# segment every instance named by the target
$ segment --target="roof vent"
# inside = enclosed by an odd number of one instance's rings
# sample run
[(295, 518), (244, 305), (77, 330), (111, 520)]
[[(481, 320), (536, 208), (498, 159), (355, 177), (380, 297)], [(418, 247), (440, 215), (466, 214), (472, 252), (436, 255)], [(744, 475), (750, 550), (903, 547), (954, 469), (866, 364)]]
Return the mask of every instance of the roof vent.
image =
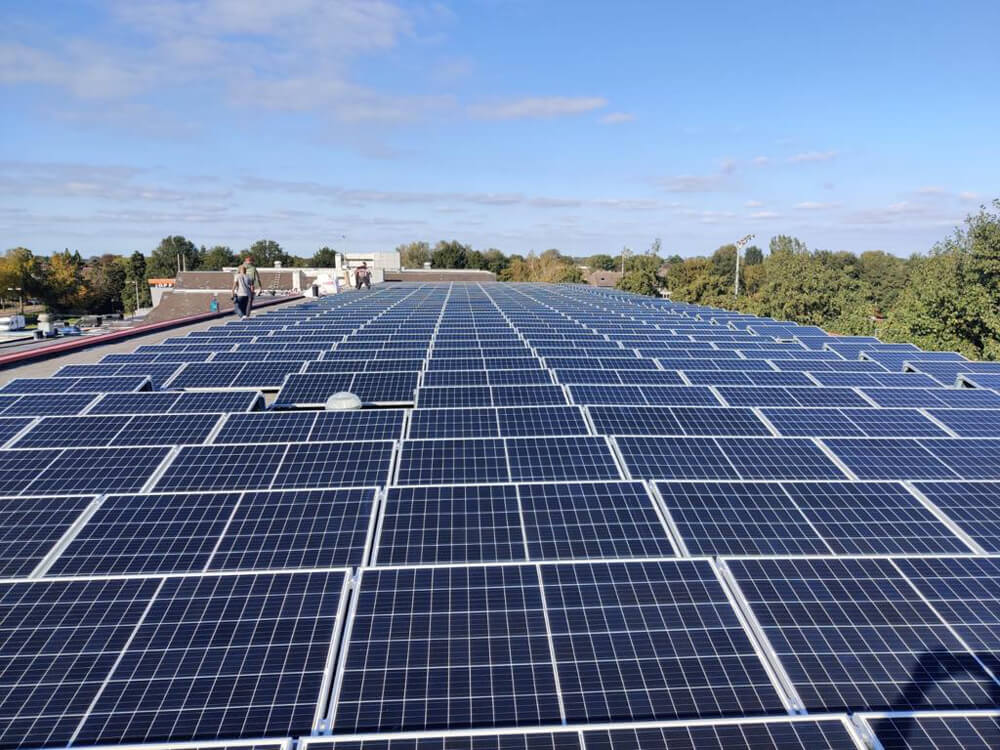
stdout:
[(325, 404), (325, 410), (330, 411), (356, 410), (362, 408), (362, 402), (355, 394), (348, 392), (338, 392), (329, 397)]

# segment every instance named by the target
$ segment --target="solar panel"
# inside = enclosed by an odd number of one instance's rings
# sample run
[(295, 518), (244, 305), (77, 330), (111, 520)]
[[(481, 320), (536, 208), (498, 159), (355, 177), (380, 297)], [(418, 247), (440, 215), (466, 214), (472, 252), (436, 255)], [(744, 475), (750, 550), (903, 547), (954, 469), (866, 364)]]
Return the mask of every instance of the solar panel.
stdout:
[(896, 439), (824, 439), (824, 443), (838, 459), (860, 479), (952, 479), (960, 477), (916, 440)]
[(477, 733), (473, 735), (462, 735), (453, 733), (443, 736), (422, 736), (418, 738), (396, 738), (388, 739), (374, 738), (355, 740), (334, 740), (332, 745), (329, 738), (304, 738), (303, 747), (308, 747), (312, 750), (322, 750), (326, 747), (335, 750), (582, 750), (579, 732), (570, 730), (553, 732), (536, 732), (493, 734)]
[(927, 412), (934, 418), (945, 425), (953, 432), (961, 437), (995, 437), (1000, 434), (1000, 410), (980, 409), (931, 409)]
[(966, 553), (971, 550), (949, 529), (901, 485), (893, 483), (826, 483), (801, 482), (784, 484), (785, 489), (835, 554), (917, 554)]
[(656, 487), (689, 554), (694, 555), (715, 555), (827, 554), (831, 551), (815, 527), (777, 483), (700, 482), (657, 482)]
[(42, 394), (136, 392), (151, 389), (151, 380), (145, 376), (131, 377), (88, 377), (66, 378), (14, 378), (0, 388), (1, 394)]
[(664, 525), (643, 485), (637, 482), (588, 483), (519, 485), (518, 490), (529, 559), (538, 560), (673, 556), (675, 552)]
[(0, 578), (27, 576), (33, 572), (94, 498), (90, 496), (80, 497), (56, 497), (8, 498), (0, 500)]
[(363, 570), (334, 707), (333, 733), (429, 729), (453, 729), (474, 726), (534, 726), (560, 723), (562, 714), (536, 566), (485, 566)]
[(6, 747), (67, 745), (92, 702), (99, 695), (116, 659), (145, 613), (160, 583), (157, 579), (132, 578), (85, 581), (44, 581), (0, 584), (0, 609), (4, 614), (0, 635), (0, 656), (3, 660), (3, 690), (0, 694), (0, 741)]
[(506, 440), (506, 451), (510, 469), (512, 481), (555, 481), (597, 479), (622, 479), (621, 474), (607, 441), (600, 437), (543, 437)]
[(154, 489), (160, 491), (219, 490), (236, 489), (273, 489), (380, 486), (387, 481), (394, 443), (387, 441), (365, 442), (222, 445), (183, 447), (156, 483)]
[(252, 492), (244, 494), (208, 566), (210, 570), (249, 570), (335, 566), (358, 566), (364, 562), (366, 545), (371, 531), (375, 494), (373, 489), (346, 489), (342, 490), (299, 490), (276, 492)]
[(318, 441), (396, 440), (401, 436), (404, 412), (396, 409), (379, 409), (336, 412), (263, 412), (230, 415), (214, 440), (214, 444), (235, 444), (273, 442)]
[[(911, 581), (939, 615), (975, 654), (992, 669), (998, 665), (997, 653), (1000, 649), (1000, 559), (987, 557), (969, 558), (906, 558), (895, 561), (900, 570)], [(1000, 683), (994, 686), (994, 709), (996, 696), (1000, 696)]]
[(322, 406), (331, 395), (340, 392), (352, 392), (365, 403), (389, 403), (412, 402), (417, 383), (417, 373), (319, 373), (288, 375), (273, 405), (281, 407), (302, 406)]
[(49, 569), (48, 575), (100, 575), (196, 572), (204, 569), (239, 498), (238, 493), (192, 494), (128, 495), (112, 495), (106, 498)]
[(913, 485), (936, 506), (941, 510), (978, 544), (988, 552), (995, 553), (1000, 552), (1000, 487), (994, 483), (978, 482), (921, 482)]
[(144, 414), (229, 412), (254, 411), (262, 405), (262, 395), (257, 391), (235, 391), (233, 392), (193, 392), (173, 393), (165, 392), (122, 394), (113, 393), (104, 395), (87, 410), (87, 414)]
[(481, 562), (493, 562), (525, 559), (526, 551), (516, 486), (502, 485), (408, 487), (388, 489), (376, 556), (377, 564), (382, 565)]
[(921, 445), (930, 452), (939, 461), (945, 465), (961, 478), (970, 479), (1000, 479), (1000, 440), (972, 439), (933, 439), (920, 441)]
[(0, 413), (5, 417), (59, 415), (78, 414), (85, 410), (95, 399), (94, 394), (60, 394), (58, 395), (26, 395), (18, 397), (0, 398)]
[(695, 724), (673, 724), (662, 726), (643, 726), (635, 728), (612, 728), (583, 731), (587, 750), (858, 750), (859, 746), (845, 721), (833, 718), (819, 719), (801, 717), (796, 719), (781, 718), (756, 721), (750, 720), (735, 722), (714, 721)]
[[(81, 744), (140, 742), (151, 739), (176, 740), (308, 735), (319, 718), (322, 695), (330, 677), (327, 672), (346, 576), (343, 571), (304, 572), (164, 578), (149, 611), (81, 726), (75, 741)], [(273, 677), (261, 680), (262, 671)]]
[(793, 558), (785, 559), (728, 559), (726, 563), (806, 710), (812, 711), (871, 710), (914, 710), (927, 707), (948, 708), (988, 707), (994, 705), (996, 684), (928, 604), (889, 560), (873, 558)]
[(964, 714), (951, 713), (936, 715), (931, 714), (864, 716), (865, 722), (883, 750), (991, 750), (1000, 746), (1000, 714), (994, 713)]
[(195, 444), (203, 442), (214, 428), (220, 418), (219, 414), (190, 414), (186, 415), (98, 416), (62, 417), (46, 417), (14, 443), (12, 447), (23, 448), (85, 446), (112, 446), (117, 447), (159, 445)]
[(0, 418), (0, 446), (2, 446), (32, 423), (31, 418), (16, 418), (4, 419)]
[(783, 711), (782, 700), (708, 561), (665, 560), (649, 562), (566, 564), (540, 566), (548, 622), (550, 626), (561, 695), (568, 722), (685, 718), (774, 713)]
[(737, 471), (728, 460), (724, 452), (712, 438), (631, 437), (616, 437), (615, 441), (621, 453), (631, 479), (739, 479)]
[[(491, 726), (557, 724), (563, 714), (571, 723), (603, 716), (621, 719), (781, 712), (781, 700), (714, 573), (706, 561), (646, 562), (364, 570), (334, 716), (334, 733), (399, 729), (458, 728), (485, 721)], [(689, 626), (692, 641), (677, 639), (676, 623)], [(710, 646), (696, 658), (689, 652), (693, 640)], [(385, 684), (407, 685), (406, 690), (385, 692)], [(476, 646), (489, 635), (489, 652)], [(595, 606), (613, 614), (613, 626)], [(613, 671), (599, 668), (604, 663), (618, 665)], [(438, 648), (438, 639), (446, 639), (448, 648)], [(626, 681), (625, 674), (633, 674), (639, 679)]]

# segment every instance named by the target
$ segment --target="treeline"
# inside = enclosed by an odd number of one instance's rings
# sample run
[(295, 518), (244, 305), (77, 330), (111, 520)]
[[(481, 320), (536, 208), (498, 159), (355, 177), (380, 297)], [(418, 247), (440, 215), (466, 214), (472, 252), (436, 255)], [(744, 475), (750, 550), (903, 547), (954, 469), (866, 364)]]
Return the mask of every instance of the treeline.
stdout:
[(457, 241), (439, 241), (433, 248), (427, 242), (419, 241), (398, 246), (396, 250), (400, 253), (401, 265), (405, 268), (420, 269), (428, 262), (434, 269), (466, 269), (493, 271), (501, 281), (530, 281), (560, 283), (582, 283), (584, 279), (577, 260), (561, 253), (556, 249), (549, 249), (539, 254), (530, 253), (526, 256), (515, 254), (509, 256), (494, 248), (480, 251)]
[(261, 268), (271, 267), (277, 260), (290, 267), (334, 267), (336, 252), (328, 247), (320, 248), (311, 258), (298, 258), (287, 253), (274, 240), (259, 240), (238, 253), (227, 246), (199, 247), (183, 236), (164, 237), (148, 258), (140, 250), (127, 257), (105, 254), (84, 259), (79, 252), (65, 251), (48, 256), (36, 256), (27, 248), (19, 247), (9, 250), (0, 260), (0, 295), (9, 306), (17, 303), (19, 297), (41, 303), (51, 312), (66, 314), (89, 314), (128, 313), (151, 304), (148, 279), (174, 278), (179, 270), (217, 270), (236, 265), (249, 254)]
[[(672, 300), (715, 306), (822, 327), (837, 334), (874, 335), (886, 341), (911, 342), (927, 350), (956, 350), (971, 358), (1000, 359), (1000, 200), (996, 200), (991, 211), (985, 207), (967, 218), (963, 226), (934, 246), (928, 254), (901, 258), (877, 250), (859, 254), (808, 249), (802, 241), (785, 235), (772, 238), (766, 255), (757, 248), (749, 248), (740, 267), (740, 296), (734, 298), (735, 246), (722, 246), (709, 257), (698, 257), (666, 263), (649, 283), (668, 289)], [(636, 280), (627, 276), (619, 286), (625, 289)]]

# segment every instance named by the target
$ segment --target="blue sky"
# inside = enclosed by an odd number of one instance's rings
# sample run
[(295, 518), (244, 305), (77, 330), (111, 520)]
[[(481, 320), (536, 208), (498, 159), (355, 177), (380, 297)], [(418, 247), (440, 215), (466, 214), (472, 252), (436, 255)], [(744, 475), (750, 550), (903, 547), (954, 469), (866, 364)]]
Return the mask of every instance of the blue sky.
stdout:
[(242, 247), (265, 235), (306, 256), (322, 245), (383, 250), (407, 241), (449, 238), (518, 253), (555, 247), (574, 254), (643, 250), (658, 236), (666, 252), (694, 256), (753, 232), (762, 246), (775, 233), (795, 234), (813, 248), (923, 252), (981, 204), (1000, 196), (999, 3), (991, 2), (692, 3), (529, 0), (465, 0), (448, 3), (370, 0), (5, 0), (0, 12), (0, 242), (45, 253), (68, 247), (87, 253), (151, 250), (165, 234), (184, 234), (200, 244)]

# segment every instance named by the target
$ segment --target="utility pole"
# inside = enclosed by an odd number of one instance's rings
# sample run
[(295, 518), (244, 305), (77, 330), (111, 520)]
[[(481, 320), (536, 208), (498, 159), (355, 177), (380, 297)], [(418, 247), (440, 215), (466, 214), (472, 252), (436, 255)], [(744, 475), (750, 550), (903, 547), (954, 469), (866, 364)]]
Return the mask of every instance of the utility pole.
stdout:
[(752, 234), (748, 234), (735, 243), (736, 254), (734, 291), (734, 297), (738, 297), (739, 293), (739, 269), (740, 253), (744, 246), (756, 236)]
[(622, 255), (622, 268), (621, 272), (624, 277), (625, 272), (625, 268), (626, 256), (631, 253), (626, 246), (623, 246)]

